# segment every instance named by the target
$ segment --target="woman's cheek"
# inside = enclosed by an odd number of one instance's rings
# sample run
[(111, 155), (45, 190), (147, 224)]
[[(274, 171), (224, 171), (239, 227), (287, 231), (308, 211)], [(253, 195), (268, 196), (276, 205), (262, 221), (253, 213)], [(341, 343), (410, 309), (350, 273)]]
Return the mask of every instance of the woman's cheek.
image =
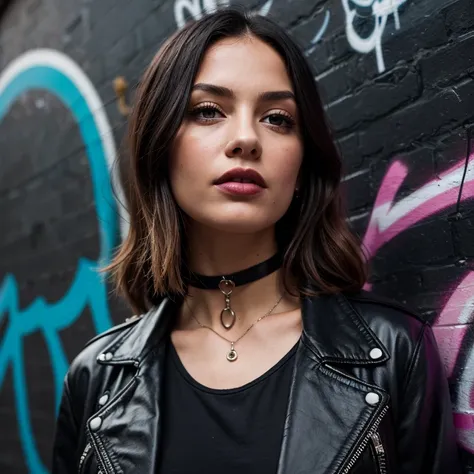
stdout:
[(282, 151), (280, 159), (277, 166), (279, 179), (279, 185), (283, 191), (283, 189), (288, 189), (292, 194), (293, 192), (302, 162), (302, 151), (300, 146), (295, 145), (295, 146), (286, 148)]

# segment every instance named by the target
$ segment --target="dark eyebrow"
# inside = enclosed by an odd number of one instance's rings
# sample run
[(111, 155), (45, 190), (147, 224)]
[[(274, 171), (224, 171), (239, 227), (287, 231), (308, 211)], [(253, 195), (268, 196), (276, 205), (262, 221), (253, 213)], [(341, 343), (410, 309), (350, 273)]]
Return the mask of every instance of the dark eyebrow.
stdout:
[(210, 84), (202, 83), (198, 83), (193, 86), (192, 90), (199, 90), (210, 93), (214, 95), (223, 97), (234, 98), (235, 96), (232, 90), (225, 87)]
[[(231, 89), (221, 86), (203, 83), (198, 83), (193, 86), (192, 90), (199, 90), (210, 93), (217, 96), (229, 98), (235, 98), (235, 94)], [(286, 90), (280, 91), (270, 91), (259, 94), (259, 100), (263, 102), (267, 102), (285, 100), (290, 99), (296, 102), (295, 96), (292, 91)]]
[(278, 101), (283, 100), (290, 99), (296, 102), (296, 100), (295, 96), (292, 91), (287, 90), (283, 90), (285, 91), (272, 91), (266, 92), (259, 94), (259, 99), (264, 102)]

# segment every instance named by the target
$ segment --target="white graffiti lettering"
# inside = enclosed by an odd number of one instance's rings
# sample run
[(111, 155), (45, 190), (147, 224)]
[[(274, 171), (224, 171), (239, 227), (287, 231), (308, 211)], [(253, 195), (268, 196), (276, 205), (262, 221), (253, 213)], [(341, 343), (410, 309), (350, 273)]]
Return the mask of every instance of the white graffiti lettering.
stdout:
[[(174, 7), (175, 20), (178, 28), (182, 28), (190, 18), (197, 20), (201, 19), (205, 15), (216, 11), (219, 9), (227, 7), (230, 5), (230, 0), (176, 0)], [(267, 0), (263, 6), (257, 11), (260, 15), (265, 16), (268, 14), (273, 4), (274, 0)]]
[(229, 5), (229, 0), (177, 0), (174, 8), (175, 18), (178, 28), (182, 28), (186, 23), (188, 18), (186, 14), (190, 15), (193, 19), (198, 20), (202, 18), (204, 14), (212, 13), (222, 7), (225, 7)]
[[(342, 0), (343, 7), (346, 15), (346, 33), (348, 41), (352, 48), (361, 53), (366, 54), (375, 50), (378, 69), (380, 73), (385, 71), (385, 65), (382, 48), (382, 38), (387, 22), (389, 16), (393, 14), (396, 29), (400, 29), (399, 7), (408, 0)], [(371, 34), (367, 36), (361, 36), (354, 26), (356, 18), (366, 17), (373, 16), (373, 30)], [(367, 12), (371, 12), (369, 16)]]

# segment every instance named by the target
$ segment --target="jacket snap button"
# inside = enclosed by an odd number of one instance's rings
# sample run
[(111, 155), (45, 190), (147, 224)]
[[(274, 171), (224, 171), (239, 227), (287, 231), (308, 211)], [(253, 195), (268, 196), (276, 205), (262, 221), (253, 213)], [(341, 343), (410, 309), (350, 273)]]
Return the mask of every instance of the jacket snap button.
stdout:
[(105, 354), (103, 353), (101, 354), (96, 358), (100, 361), (104, 361), (106, 360), (105, 358)]
[(373, 392), (370, 392), (366, 394), (365, 401), (370, 405), (374, 405), (378, 404), (380, 400), (380, 396), (378, 394)]
[(383, 354), (380, 348), (375, 348), (371, 350), (369, 354), (370, 358), (375, 360), (381, 358)]
[(106, 404), (108, 400), (109, 396), (106, 394), (102, 396), (99, 400), (99, 402), (98, 402), (100, 406), (102, 406)]
[(102, 423), (102, 419), (99, 417), (97, 417), (92, 419), (89, 426), (92, 431), (97, 431), (100, 427)]
[(113, 358), (113, 354), (109, 352), (104, 355), (105, 356), (105, 360), (108, 361), (112, 359)]

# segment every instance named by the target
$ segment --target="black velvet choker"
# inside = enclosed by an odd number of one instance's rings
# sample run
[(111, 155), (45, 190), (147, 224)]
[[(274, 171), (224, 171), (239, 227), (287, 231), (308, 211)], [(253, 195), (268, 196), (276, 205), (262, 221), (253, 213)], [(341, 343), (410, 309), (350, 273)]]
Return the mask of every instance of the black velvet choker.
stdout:
[(186, 280), (189, 285), (201, 289), (220, 289), (219, 285), (224, 280), (232, 282), (235, 287), (247, 284), (255, 281), (271, 274), (281, 267), (283, 259), (282, 253), (278, 253), (267, 260), (257, 264), (249, 268), (242, 270), (230, 275), (208, 276), (200, 274), (194, 272), (190, 273)]

